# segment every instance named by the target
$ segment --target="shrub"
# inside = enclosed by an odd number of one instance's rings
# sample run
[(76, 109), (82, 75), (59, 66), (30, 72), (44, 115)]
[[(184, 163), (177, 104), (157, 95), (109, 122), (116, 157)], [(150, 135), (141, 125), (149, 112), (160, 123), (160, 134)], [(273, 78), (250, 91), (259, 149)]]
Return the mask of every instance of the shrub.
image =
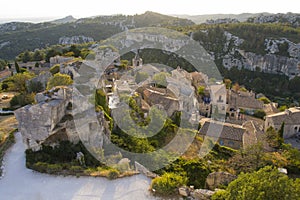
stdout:
[(271, 101), (266, 97), (262, 97), (258, 99), (263, 102), (265, 104), (269, 104)]
[(138, 83), (145, 81), (149, 76), (146, 72), (140, 72), (140, 71), (136, 73), (135, 78), (135, 82)]
[(60, 65), (58, 64), (55, 65), (50, 68), (50, 71), (52, 74), (53, 75), (60, 72)]
[(84, 169), (80, 166), (71, 166), (70, 169), (71, 171), (76, 172), (82, 172)]
[(29, 93), (31, 94), (20, 94), (15, 96), (11, 99), (10, 104), (11, 108), (12, 107), (20, 105), (18, 106), (24, 106), (30, 104), (31, 104), (35, 101), (34, 97), (35, 97), (34, 93)]
[(119, 171), (115, 169), (111, 169), (108, 174), (108, 178), (110, 179), (114, 179), (118, 178), (119, 174)]
[(73, 81), (69, 75), (57, 73), (52, 77), (50, 78), (47, 84), (47, 89), (50, 89), (56, 86), (65, 86), (70, 85), (74, 82)]
[(2, 83), (1, 87), (2, 89), (3, 90), (7, 90), (9, 87), (7, 83)]
[(205, 87), (204, 86), (200, 86), (198, 89), (198, 94), (202, 96), (205, 94)]
[(47, 173), (51, 173), (49, 174), (60, 172), (61, 171), (63, 167), (59, 164), (48, 164), (47, 167)]
[(228, 191), (224, 190), (220, 190), (216, 191), (213, 195), (211, 199), (214, 200), (225, 200), (227, 199), (229, 194)]
[(45, 173), (47, 172), (47, 168), (48, 164), (44, 162), (37, 162), (37, 163), (33, 165), (33, 169), (40, 172)]
[(158, 177), (152, 180), (151, 187), (153, 189), (159, 194), (171, 195), (176, 193), (176, 189), (180, 187), (181, 186), (186, 185), (187, 180), (183, 177), (174, 173), (166, 173), (159, 177)]

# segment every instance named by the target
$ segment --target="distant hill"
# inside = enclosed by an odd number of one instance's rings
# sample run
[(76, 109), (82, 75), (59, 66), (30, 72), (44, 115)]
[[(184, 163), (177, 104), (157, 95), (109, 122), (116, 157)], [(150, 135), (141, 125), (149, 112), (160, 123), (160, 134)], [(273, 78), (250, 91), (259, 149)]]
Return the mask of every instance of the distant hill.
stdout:
[(15, 22), (0, 24), (0, 58), (5, 59), (13, 59), (20, 53), (26, 50), (33, 50), (37, 48), (43, 48), (50, 45), (71, 43), (79, 41), (73, 38), (85, 38), (88, 40), (80, 40), (86, 42), (103, 40), (115, 34), (129, 29), (142, 27), (157, 26), (161, 27), (168, 26), (186, 26), (195, 24), (191, 20), (174, 17), (148, 11), (146, 13), (139, 15), (122, 15), (100, 16), (75, 20), (72, 16), (65, 17), (65, 18), (49, 22), (35, 24), (31, 23)]
[(261, 15), (266, 15), (264, 16), (273, 15), (270, 13), (266, 13), (266, 12), (264, 13), (251, 13), (233, 14), (216, 14), (198, 15), (171, 15), (173, 16), (191, 20), (195, 23), (198, 24), (204, 23), (208, 20), (214, 20), (227, 18), (236, 19), (241, 22), (244, 22), (249, 18), (257, 17)]
[(68, 16), (67, 16), (63, 18), (51, 21), (50, 22), (50, 23), (59, 24), (63, 24), (68, 23), (75, 22), (77, 19), (70, 15)]

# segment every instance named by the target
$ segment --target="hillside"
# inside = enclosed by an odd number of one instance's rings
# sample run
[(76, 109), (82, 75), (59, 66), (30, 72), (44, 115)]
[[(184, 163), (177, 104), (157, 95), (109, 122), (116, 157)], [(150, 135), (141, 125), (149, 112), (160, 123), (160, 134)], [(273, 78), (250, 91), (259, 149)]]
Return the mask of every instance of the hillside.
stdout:
[(219, 14), (197, 15), (172, 15), (174, 16), (182, 18), (191, 20), (197, 24), (208, 23), (227, 23), (231, 21), (229, 20), (235, 20), (239, 22), (243, 22), (264, 23), (282, 23), (291, 25), (297, 27), (299, 27), (300, 23), (300, 15), (296, 13), (287, 13), (285, 14), (281, 13), (275, 14), (269, 13), (263, 12), (265, 13), (253, 13), (231, 14)]
[(254, 13), (256, 14), (250, 13), (244, 13), (240, 14), (215, 14), (197, 15), (172, 15), (174, 16), (186, 19), (192, 20), (194, 23), (199, 24), (204, 23), (208, 20), (212, 20), (223, 19), (227, 18), (236, 19), (241, 22), (243, 22), (247, 21), (248, 18), (256, 17), (262, 15), (272, 15), (269, 13)]
[[(69, 17), (62, 20), (44, 23), (35, 24), (31, 23), (13, 22), (0, 25), (0, 58), (5, 59), (13, 59), (20, 53), (26, 50), (33, 50), (37, 48), (43, 48), (50, 45), (59, 44), (70, 44), (77, 43), (79, 37), (81, 42), (85, 42), (98, 41), (109, 37), (124, 30), (134, 28), (154, 26), (185, 26), (194, 24), (192, 21), (164, 15), (152, 12), (147, 12), (143, 14), (131, 16), (120, 15), (106, 16), (101, 16), (90, 18), (79, 19), (73, 22), (73, 18)], [(67, 23), (60, 23), (62, 22), (69, 22)]]

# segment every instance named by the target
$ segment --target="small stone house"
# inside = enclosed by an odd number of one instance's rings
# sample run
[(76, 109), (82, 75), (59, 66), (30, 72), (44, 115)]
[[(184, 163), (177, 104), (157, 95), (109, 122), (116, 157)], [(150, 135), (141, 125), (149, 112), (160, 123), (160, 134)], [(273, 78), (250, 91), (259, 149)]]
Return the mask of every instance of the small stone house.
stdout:
[(203, 119), (199, 122), (201, 123), (200, 135), (204, 136), (211, 137), (217, 140), (217, 141), (220, 145), (229, 147), (234, 149), (238, 149), (243, 148), (244, 140), (244, 136), (246, 132), (246, 129), (239, 125), (214, 121), (210, 119), (206, 118), (207, 119)]
[(248, 114), (253, 115), (256, 109), (257, 110), (263, 109), (264, 104), (263, 103), (263, 102), (255, 98), (255, 93), (251, 92), (244, 92), (240, 91), (236, 92), (232, 90), (229, 90), (228, 93), (228, 104), (229, 104), (228, 108), (228, 112), (230, 117), (237, 117), (235, 116), (239, 114), (239, 111), (243, 110)]
[(266, 131), (269, 127), (273, 127), (275, 130), (279, 130), (280, 129), (283, 122), (284, 122), (284, 127), (283, 136), (285, 139), (288, 138), (292, 137), (298, 134), (300, 134), (300, 107), (293, 107), (295, 108), (290, 108), (284, 111), (285, 112), (281, 112), (274, 114), (268, 115), (266, 116), (265, 125), (264, 127)]

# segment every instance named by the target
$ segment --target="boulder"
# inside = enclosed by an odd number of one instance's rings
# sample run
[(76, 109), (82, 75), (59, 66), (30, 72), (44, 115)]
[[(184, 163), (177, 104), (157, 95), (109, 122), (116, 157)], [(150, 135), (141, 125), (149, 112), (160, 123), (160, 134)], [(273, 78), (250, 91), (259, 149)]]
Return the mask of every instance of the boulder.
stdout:
[(226, 172), (213, 172), (208, 175), (206, 179), (206, 185), (210, 190), (214, 190), (214, 189), (219, 187), (221, 185), (228, 185), (229, 183), (237, 178), (238, 177), (234, 175)]
[(212, 195), (216, 192), (210, 190), (204, 189), (197, 189), (195, 190), (191, 193), (191, 195), (192, 197), (197, 200), (210, 200)]
[(178, 190), (178, 191), (181, 196), (188, 197), (190, 195), (190, 191), (188, 187), (180, 187)]

